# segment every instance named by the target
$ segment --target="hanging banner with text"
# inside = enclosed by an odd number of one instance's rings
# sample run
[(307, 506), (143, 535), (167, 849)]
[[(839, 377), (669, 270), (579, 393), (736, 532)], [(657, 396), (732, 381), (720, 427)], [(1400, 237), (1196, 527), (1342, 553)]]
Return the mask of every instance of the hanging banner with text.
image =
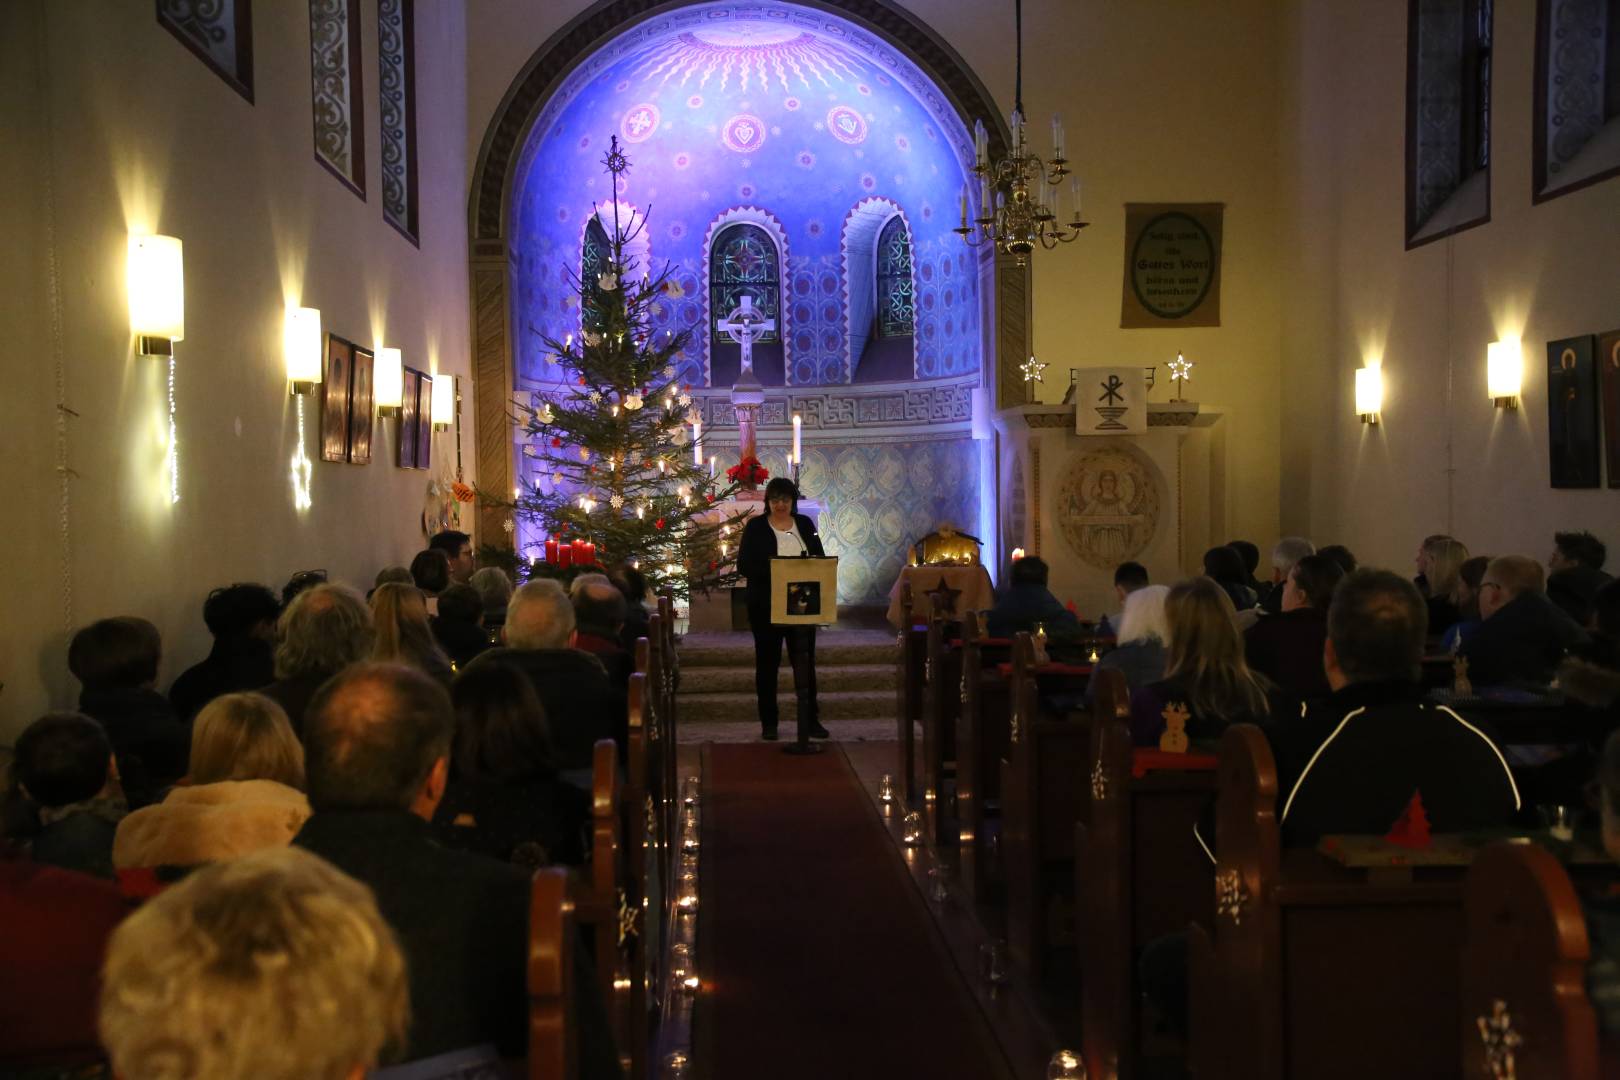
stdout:
[(1126, 204), (1126, 251), (1121, 328), (1211, 327), (1220, 325), (1220, 258), (1224, 204)]
[(1080, 369), (1074, 372), (1076, 415), (1076, 435), (1124, 435), (1145, 433), (1147, 429), (1147, 387), (1143, 367), (1129, 367)]

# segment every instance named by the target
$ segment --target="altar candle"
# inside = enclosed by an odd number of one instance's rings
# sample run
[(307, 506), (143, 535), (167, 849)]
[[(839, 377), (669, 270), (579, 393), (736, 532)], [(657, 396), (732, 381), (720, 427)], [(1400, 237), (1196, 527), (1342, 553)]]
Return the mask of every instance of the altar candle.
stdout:
[(570, 546), (564, 544), (559, 547), (557, 565), (559, 569), (565, 569), (570, 567), (572, 562), (572, 551)]
[(716, 476), (717, 466), (717, 456), (711, 455), (709, 459), (709, 472), (711, 479)]
[(793, 432), (792, 455), (792, 462), (796, 464), (802, 462), (802, 447), (801, 443), (802, 425), (802, 415), (795, 413), (792, 418)]
[(549, 564), (556, 564), (558, 561), (558, 542), (554, 539), (549, 539), (545, 541), (545, 561)]
[(700, 468), (703, 463), (702, 447), (700, 442), (701, 430), (701, 421), (695, 418), (692, 422), (693, 464)]
[(975, 164), (981, 167), (985, 165), (987, 160), (987, 133), (982, 120), (976, 120), (974, 133), (975, 147)]

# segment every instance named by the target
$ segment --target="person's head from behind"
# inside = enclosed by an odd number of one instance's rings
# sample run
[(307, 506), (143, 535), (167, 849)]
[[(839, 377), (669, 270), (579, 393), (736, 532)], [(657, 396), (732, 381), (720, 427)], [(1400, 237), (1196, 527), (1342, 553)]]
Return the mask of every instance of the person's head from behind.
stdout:
[(328, 576), (325, 569), (295, 571), (283, 586), (281, 597), (281, 605), (284, 610), (295, 598), (303, 592), (316, 586), (327, 582)]
[(1487, 564), (1478, 593), (1479, 612), (1482, 619), (1489, 619), (1514, 600), (1524, 595), (1545, 595), (1545, 575), (1541, 564), (1528, 556), (1508, 555), (1494, 558)]
[(54, 713), (45, 715), (28, 726), (16, 739), (12, 767), (13, 777), (24, 795), (40, 807), (55, 809), (86, 801), (102, 794), (116, 776), (110, 741), (101, 725), (89, 717), (75, 713)]
[(765, 499), (768, 510), (773, 514), (793, 512), (796, 508), (799, 492), (793, 481), (785, 477), (777, 476), (768, 481), (765, 491)]
[(605, 576), (591, 575), (602, 578), (575, 589), (573, 600), (577, 626), (610, 637), (616, 636), (625, 623), (627, 616), (627, 604), (622, 594)]
[(1207, 550), (1203, 557), (1204, 575), (1219, 584), (1226, 585), (1246, 585), (1241, 557), (1229, 547), (1223, 545)]
[(192, 786), (227, 781), (269, 780), (300, 790), (305, 786), (304, 751), (282, 707), (271, 699), (254, 691), (222, 695), (208, 703), (194, 719), (187, 777)]
[(481, 626), (484, 618), (484, 609), (481, 597), (471, 585), (453, 584), (439, 595), (437, 619), (442, 622), (463, 624), (476, 627)]
[(147, 620), (131, 616), (118, 616), (97, 621), (79, 630), (70, 641), (67, 666), (88, 691), (120, 691), (150, 688), (155, 684), (161, 657), (161, 639), (157, 628)]
[(1427, 561), (1426, 579), (1429, 597), (1449, 598), (1455, 588), (1462, 566), (1469, 557), (1468, 548), (1460, 541), (1446, 536), (1426, 545)]
[(328, 675), (368, 656), (374, 646), (375, 630), (370, 610), (359, 594), (342, 585), (321, 584), (300, 594), (283, 613), (278, 625), (279, 641), (275, 657), (275, 674), (282, 679), (303, 676)]
[(429, 548), (441, 551), (446, 555), (451, 579), (459, 583), (467, 583), (476, 568), (476, 561), (470, 537), (466, 533), (455, 530), (444, 530), (434, 535), (429, 541)]
[(374, 580), (373, 589), (389, 583), (396, 583), (415, 584), (409, 568), (396, 565), (380, 569)]
[(1255, 576), (1259, 567), (1260, 553), (1258, 546), (1248, 540), (1233, 540), (1227, 542), (1226, 546), (1238, 553), (1246, 573), (1252, 580)]
[(373, 594), (370, 603), (375, 629), (375, 643), (370, 657), (375, 660), (394, 661), (415, 664), (439, 650), (429, 624), (425, 596), (413, 585), (389, 583), (377, 588)]
[(559, 583), (551, 579), (536, 579), (515, 590), (509, 603), (504, 628), (505, 641), (509, 647), (526, 650), (559, 649), (572, 647), (576, 631), (576, 618), (572, 604)]
[(477, 592), (482, 603), (486, 620), (493, 618), (496, 622), (503, 619), (513, 590), (513, 583), (506, 571), (498, 567), (485, 567), (475, 571), (467, 583)]
[(1432, 549), (1441, 542), (1454, 539), (1446, 534), (1430, 534), (1421, 541), (1414, 560), (1414, 564), (1418, 574), (1427, 580), (1432, 556)]
[(1392, 681), (1409, 682), (1418, 679), (1428, 627), (1428, 610), (1424, 599), (1411, 581), (1390, 571), (1363, 568), (1344, 578), (1335, 590), (1328, 614), (1328, 632), (1324, 652), (1324, 667), (1330, 686), (1336, 690), (1348, 684)]
[(416, 669), (393, 664), (363, 662), (344, 671), (322, 686), (311, 702), (304, 721), (306, 788), (311, 806), (317, 813), (350, 810), (407, 810), (429, 819), (443, 793), (455, 720), (449, 696), (441, 684)]
[(414, 584), (429, 596), (435, 596), (451, 583), (451, 570), (449, 561), (442, 550), (430, 548), (418, 553), (411, 562), (410, 570)]
[(1477, 617), (1477, 606), (1478, 594), (1491, 558), (1487, 556), (1472, 556), (1463, 562), (1459, 569), (1456, 583), (1449, 597), (1452, 603), (1467, 614)]
[(1011, 583), (1015, 586), (1033, 586), (1046, 587), (1049, 580), (1049, 566), (1043, 559), (1037, 556), (1027, 555), (1012, 562), (1011, 567)]
[(1358, 563), (1356, 557), (1344, 544), (1334, 544), (1321, 547), (1316, 554), (1332, 559), (1341, 569), (1343, 573), (1347, 575), (1357, 569)]
[(1606, 560), (1606, 545), (1592, 533), (1585, 531), (1555, 532), (1555, 548), (1547, 563), (1547, 570), (1554, 571), (1580, 566), (1595, 570), (1601, 570)]
[(644, 603), (648, 595), (648, 584), (646, 576), (638, 569), (628, 564), (622, 564), (610, 573), (610, 578), (625, 597), (628, 604), (639, 605)]
[(1132, 561), (1120, 563), (1116, 568), (1113, 581), (1116, 597), (1123, 605), (1130, 594), (1149, 585), (1150, 581), (1148, 571), (1139, 563)]
[(1269, 710), (1264, 690), (1245, 662), (1243, 639), (1236, 626), (1236, 611), (1226, 589), (1209, 577), (1196, 577), (1171, 586), (1164, 603), (1168, 631), (1166, 675), (1187, 685), (1196, 712), (1213, 716), (1263, 715)]
[(1124, 596), (1123, 609), (1116, 631), (1116, 640), (1119, 645), (1157, 641), (1161, 646), (1168, 644), (1170, 636), (1165, 607), (1170, 588), (1162, 585), (1145, 585)]
[(1324, 555), (1316, 554), (1303, 557), (1293, 565), (1285, 582), (1280, 609), (1285, 612), (1306, 608), (1325, 612), (1329, 606), (1335, 589), (1345, 575), (1337, 563)]
[(204, 622), (214, 638), (229, 641), (257, 638), (266, 641), (274, 641), (276, 623), (281, 611), (281, 604), (271, 589), (259, 584), (239, 583), (213, 590), (206, 598), (203, 609)]
[(1279, 539), (1271, 551), (1271, 580), (1275, 583), (1285, 582), (1292, 567), (1302, 558), (1315, 553), (1315, 547), (1307, 538), (1292, 536)]
[(507, 781), (519, 781), (548, 775), (554, 771), (553, 747), (547, 715), (530, 679), (514, 665), (494, 662), (471, 665), (457, 677), (451, 690), (456, 720), (453, 755), (455, 775), (465, 779), (492, 778)]
[(172, 1080), (208, 1077), (253, 1077), (259, 1080), (357, 1080), (387, 1052), (403, 1048), (409, 1019), (409, 998), (404, 957), (370, 890), (301, 847), (277, 847), (200, 868), (150, 900), (121, 924), (110, 939), (103, 971), (99, 1029), (115, 1074), (124, 1080)]

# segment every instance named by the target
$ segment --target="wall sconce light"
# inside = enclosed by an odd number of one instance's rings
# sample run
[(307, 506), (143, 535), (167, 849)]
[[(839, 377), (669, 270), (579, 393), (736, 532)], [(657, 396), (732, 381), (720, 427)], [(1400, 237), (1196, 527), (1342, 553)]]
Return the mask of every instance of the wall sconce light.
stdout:
[(403, 403), (403, 366), (401, 349), (382, 347), (376, 350), (373, 382), (374, 398), (378, 415), (398, 417)]
[(1497, 408), (1516, 409), (1521, 391), (1523, 370), (1521, 340), (1517, 338), (1505, 338), (1487, 345), (1487, 383), (1488, 393)]
[(284, 326), (284, 356), (291, 392), (296, 395), (307, 395), (323, 380), (321, 315), (318, 309), (303, 307), (288, 307), (286, 311)]
[(1355, 399), (1356, 411), (1363, 424), (1377, 424), (1381, 411), (1383, 392), (1381, 366), (1367, 366), (1355, 371)]
[(182, 242), (177, 238), (159, 235), (129, 235), (126, 268), (131, 331), (138, 339), (137, 351), (141, 356), (173, 356), (173, 342), (184, 339), (184, 295)]
[(455, 391), (454, 376), (448, 373), (440, 373), (432, 379), (430, 411), (431, 421), (435, 429), (442, 430), (449, 428), (454, 421), (455, 403)]

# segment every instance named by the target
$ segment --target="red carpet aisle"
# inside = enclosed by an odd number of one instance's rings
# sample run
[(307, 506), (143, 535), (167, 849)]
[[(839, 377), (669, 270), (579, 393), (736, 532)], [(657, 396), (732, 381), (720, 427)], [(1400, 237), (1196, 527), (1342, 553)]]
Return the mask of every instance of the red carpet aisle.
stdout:
[(706, 757), (698, 949), (703, 988), (694, 1020), (694, 1072), (711, 1080), (908, 1080), (912, 1078), (983, 1080), (1009, 1075), (998, 1047), (939, 946), (923, 902), (852, 769), (836, 745), (812, 759), (786, 756), (775, 745), (711, 745)]

